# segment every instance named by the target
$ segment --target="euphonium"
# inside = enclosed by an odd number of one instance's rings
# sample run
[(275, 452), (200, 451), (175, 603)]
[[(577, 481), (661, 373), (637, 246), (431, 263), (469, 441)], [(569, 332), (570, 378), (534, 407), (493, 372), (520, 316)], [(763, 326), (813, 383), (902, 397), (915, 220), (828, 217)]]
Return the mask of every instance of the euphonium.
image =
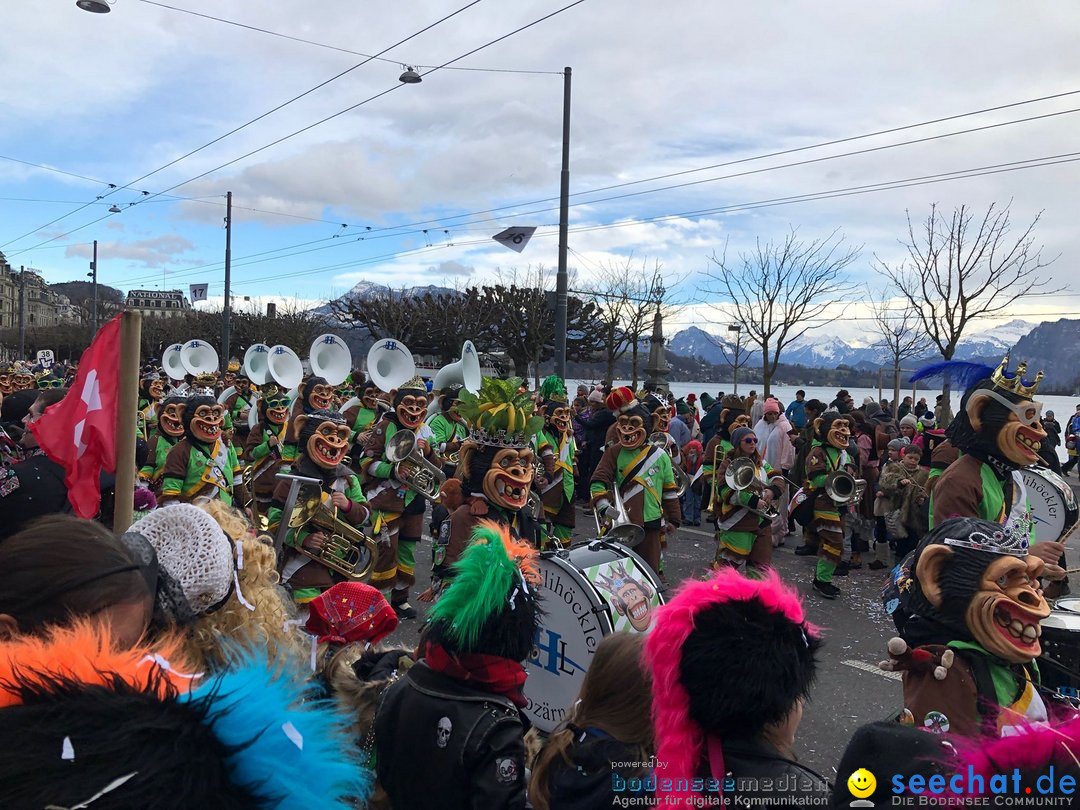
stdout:
[(824, 489), (828, 497), (837, 504), (857, 503), (861, 498), (866, 488), (866, 481), (862, 479), (857, 479), (845, 471), (837, 470), (827, 476)]
[[(757, 477), (757, 466), (752, 459), (744, 457), (732, 460), (727, 467), (724, 480), (728, 487), (735, 491), (751, 490), (756, 493), (760, 493), (766, 490), (767, 486)], [(756, 509), (746, 508), (750, 511), (771, 520), (776, 518), (779, 512), (775, 503), (760, 504)]]
[(601, 523), (599, 514), (594, 508), (594, 516), (598, 536), (607, 539), (614, 541), (631, 548), (638, 545), (644, 539), (644, 528), (632, 523), (624, 504), (618, 485), (613, 483), (612, 488), (615, 512), (610, 526), (605, 529)]
[(386, 443), (385, 453), (387, 460), (393, 464), (393, 477), (403, 486), (431, 500), (437, 500), (441, 488), (446, 479), (445, 473), (425, 458), (418, 447), (418, 441), (414, 431), (401, 429)]
[(684, 470), (676, 463), (674, 455), (668, 444), (668, 434), (660, 430), (649, 435), (647, 442), (656, 448), (665, 450), (671, 458), (673, 472), (677, 489), (677, 494), (680, 498), (685, 492), (690, 484), (689, 479)]
[(322, 549), (317, 552), (308, 551), (300, 543), (295, 550), (352, 581), (369, 580), (377, 554), (376, 541), (358, 528), (339, 519), (336, 515), (337, 510), (327, 506), (317, 495), (294, 508), (289, 520), (289, 528), (298, 529), (308, 524), (323, 530), (327, 539)]

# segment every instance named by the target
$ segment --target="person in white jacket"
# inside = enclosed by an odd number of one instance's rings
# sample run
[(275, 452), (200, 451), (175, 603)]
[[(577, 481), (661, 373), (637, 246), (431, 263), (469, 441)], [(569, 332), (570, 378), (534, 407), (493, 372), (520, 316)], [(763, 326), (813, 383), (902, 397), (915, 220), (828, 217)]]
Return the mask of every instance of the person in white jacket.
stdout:
[[(778, 401), (770, 396), (763, 404), (763, 415), (753, 428), (759, 440), (759, 446), (764, 458), (773, 469), (781, 470), (786, 478), (794, 463), (795, 457), (795, 448), (789, 435), (793, 429)], [(788, 515), (787, 510), (790, 493), (785, 493), (778, 502), (779, 516), (773, 521), (772, 532), (774, 547), (782, 545), (788, 530)]]

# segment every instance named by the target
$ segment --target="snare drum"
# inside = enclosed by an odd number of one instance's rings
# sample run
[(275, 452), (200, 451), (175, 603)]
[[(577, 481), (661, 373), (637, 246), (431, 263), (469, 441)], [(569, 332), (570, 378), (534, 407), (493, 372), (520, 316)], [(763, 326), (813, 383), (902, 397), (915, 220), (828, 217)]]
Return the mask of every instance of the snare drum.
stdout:
[(535, 647), (526, 664), (528, 675), (524, 690), (528, 703), (525, 713), (539, 730), (549, 733), (563, 720), (567, 710), (576, 698), (596, 648), (602, 638), (616, 631), (645, 632), (651, 627), (657, 607), (664, 601), (659, 580), (642, 558), (624, 546), (603, 540), (595, 540), (560, 550), (542, 553), (539, 561), (541, 608), (544, 612)]
[(1080, 513), (1075, 496), (1070, 485), (1050, 469), (1043, 467), (1030, 467), (1020, 470), (1031, 506), (1037, 541), (1056, 541), (1062, 539), (1076, 524)]
[(1049, 616), (1041, 622), (1040, 644), (1044, 655), (1072, 671), (1065, 672), (1046, 661), (1039, 660), (1039, 668), (1043, 687), (1073, 695), (1080, 686), (1080, 598), (1071, 597), (1058, 600)]

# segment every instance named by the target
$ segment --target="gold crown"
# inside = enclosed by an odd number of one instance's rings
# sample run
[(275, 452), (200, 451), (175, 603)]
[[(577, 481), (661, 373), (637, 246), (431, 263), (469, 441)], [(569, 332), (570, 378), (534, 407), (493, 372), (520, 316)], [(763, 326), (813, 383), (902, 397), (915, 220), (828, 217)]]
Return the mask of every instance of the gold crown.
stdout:
[(227, 371), (231, 373), (235, 373), (239, 371), (241, 367), (239, 361), (234, 359), (235, 360), (230, 360), (227, 366)]
[(993, 373), (991, 379), (995, 387), (1008, 391), (1017, 395), (1030, 398), (1035, 394), (1039, 385), (1044, 377), (1044, 373), (1039, 370), (1033, 382), (1029, 383), (1023, 378), (1028, 368), (1026, 362), (1020, 362), (1013, 374), (1007, 374), (1010, 357), (1007, 353), (998, 367)]
[(423, 378), (418, 375), (416, 375), (399, 386), (399, 390), (420, 390), (426, 392), (427, 388)]

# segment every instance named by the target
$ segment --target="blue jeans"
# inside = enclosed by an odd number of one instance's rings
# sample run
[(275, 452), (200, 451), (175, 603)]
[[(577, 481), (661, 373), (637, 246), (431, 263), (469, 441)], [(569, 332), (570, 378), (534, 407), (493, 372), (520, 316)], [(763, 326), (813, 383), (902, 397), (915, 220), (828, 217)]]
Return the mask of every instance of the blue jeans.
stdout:
[(699, 495), (690, 488), (681, 496), (681, 505), (683, 522), (687, 523), (700, 522), (701, 516), (701, 504)]

